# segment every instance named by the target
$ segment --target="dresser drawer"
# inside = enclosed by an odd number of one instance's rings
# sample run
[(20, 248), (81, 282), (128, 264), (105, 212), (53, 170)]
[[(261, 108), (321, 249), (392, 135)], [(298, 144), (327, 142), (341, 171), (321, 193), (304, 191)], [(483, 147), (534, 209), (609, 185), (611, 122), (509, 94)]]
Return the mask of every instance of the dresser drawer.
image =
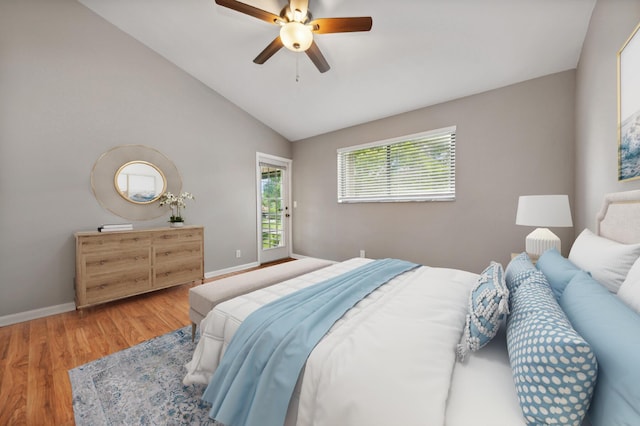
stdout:
[(203, 229), (181, 229), (175, 230), (175, 229), (168, 232), (154, 235), (153, 240), (153, 245), (162, 245), (166, 243), (176, 243), (190, 241), (202, 241), (203, 237)]
[(84, 236), (78, 240), (78, 249), (83, 253), (87, 253), (103, 251), (116, 251), (128, 249), (134, 247), (151, 246), (151, 237), (136, 233), (113, 233), (106, 236), (103, 232), (101, 235), (93, 236)]
[(150, 248), (141, 248), (128, 250), (100, 253), (91, 253), (83, 256), (84, 275), (89, 279), (94, 276), (102, 274), (113, 274), (119, 271), (138, 270), (144, 270), (148, 271), (150, 267)]
[(156, 265), (166, 262), (172, 262), (185, 259), (202, 258), (202, 244), (198, 241), (186, 241), (171, 244), (167, 243), (159, 244), (154, 247), (155, 256), (154, 257)]
[(161, 288), (182, 283), (186, 283), (203, 279), (203, 267), (201, 258), (193, 258), (174, 262), (165, 262), (155, 265), (155, 272), (154, 287)]
[(116, 299), (127, 296), (148, 291), (151, 289), (151, 275), (149, 269), (143, 270), (124, 271), (121, 273), (114, 273), (95, 276), (86, 280), (86, 292), (84, 304), (93, 304)]

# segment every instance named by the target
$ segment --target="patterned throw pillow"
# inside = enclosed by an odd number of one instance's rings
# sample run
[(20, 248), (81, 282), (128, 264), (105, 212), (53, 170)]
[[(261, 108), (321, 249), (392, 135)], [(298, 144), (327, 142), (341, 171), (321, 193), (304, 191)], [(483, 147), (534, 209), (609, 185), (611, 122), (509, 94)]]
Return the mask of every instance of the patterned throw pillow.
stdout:
[(512, 297), (519, 286), (533, 273), (538, 269), (534, 266), (526, 252), (523, 252), (512, 259), (507, 266), (505, 273), (506, 285)]
[(468, 313), (461, 343), (456, 348), (456, 357), (463, 362), (470, 351), (477, 351), (488, 343), (496, 334), (500, 326), (500, 322), (508, 312), (508, 302), (509, 294), (506, 285), (502, 266), (496, 262), (491, 262), (490, 266), (483, 271), (474, 287), (470, 292)]
[(516, 388), (521, 408), (526, 422), (531, 425), (551, 424), (580, 425), (588, 410), (597, 378), (597, 364), (595, 356), (589, 344), (576, 332), (560, 307), (544, 275), (535, 274), (521, 284), (512, 301), (512, 312), (508, 319), (507, 330), (507, 345)]

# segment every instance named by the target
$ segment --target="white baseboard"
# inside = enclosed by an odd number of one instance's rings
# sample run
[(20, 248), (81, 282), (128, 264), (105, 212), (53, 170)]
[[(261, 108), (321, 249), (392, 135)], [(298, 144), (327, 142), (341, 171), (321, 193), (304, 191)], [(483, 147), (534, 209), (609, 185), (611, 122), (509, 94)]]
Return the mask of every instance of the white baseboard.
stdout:
[(251, 268), (259, 266), (259, 262), (253, 262), (251, 263), (245, 264), (218, 270), (205, 273), (205, 279), (212, 278), (218, 276), (240, 271)]
[(0, 317), (0, 327), (36, 319), (52, 315), (73, 311), (76, 309), (76, 304), (72, 302), (33, 310), (32, 310)]

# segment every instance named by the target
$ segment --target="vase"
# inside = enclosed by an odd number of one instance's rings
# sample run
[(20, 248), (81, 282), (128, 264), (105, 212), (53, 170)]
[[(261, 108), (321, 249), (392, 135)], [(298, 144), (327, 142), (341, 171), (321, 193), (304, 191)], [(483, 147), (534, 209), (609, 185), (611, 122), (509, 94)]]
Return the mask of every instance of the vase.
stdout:
[(173, 228), (180, 228), (184, 226), (184, 222), (170, 222), (170, 227)]

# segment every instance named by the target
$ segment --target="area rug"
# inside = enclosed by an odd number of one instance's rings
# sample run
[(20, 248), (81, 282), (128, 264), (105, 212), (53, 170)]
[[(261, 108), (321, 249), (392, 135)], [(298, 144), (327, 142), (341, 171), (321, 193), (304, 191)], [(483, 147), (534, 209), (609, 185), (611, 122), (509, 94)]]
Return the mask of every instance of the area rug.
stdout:
[(208, 418), (209, 404), (200, 400), (206, 386), (184, 386), (181, 381), (186, 373), (184, 364), (190, 360), (196, 343), (191, 343), (191, 326), (183, 328), (70, 370), (69, 375), (72, 384), (73, 406), (76, 425), (213, 425), (214, 421)]

